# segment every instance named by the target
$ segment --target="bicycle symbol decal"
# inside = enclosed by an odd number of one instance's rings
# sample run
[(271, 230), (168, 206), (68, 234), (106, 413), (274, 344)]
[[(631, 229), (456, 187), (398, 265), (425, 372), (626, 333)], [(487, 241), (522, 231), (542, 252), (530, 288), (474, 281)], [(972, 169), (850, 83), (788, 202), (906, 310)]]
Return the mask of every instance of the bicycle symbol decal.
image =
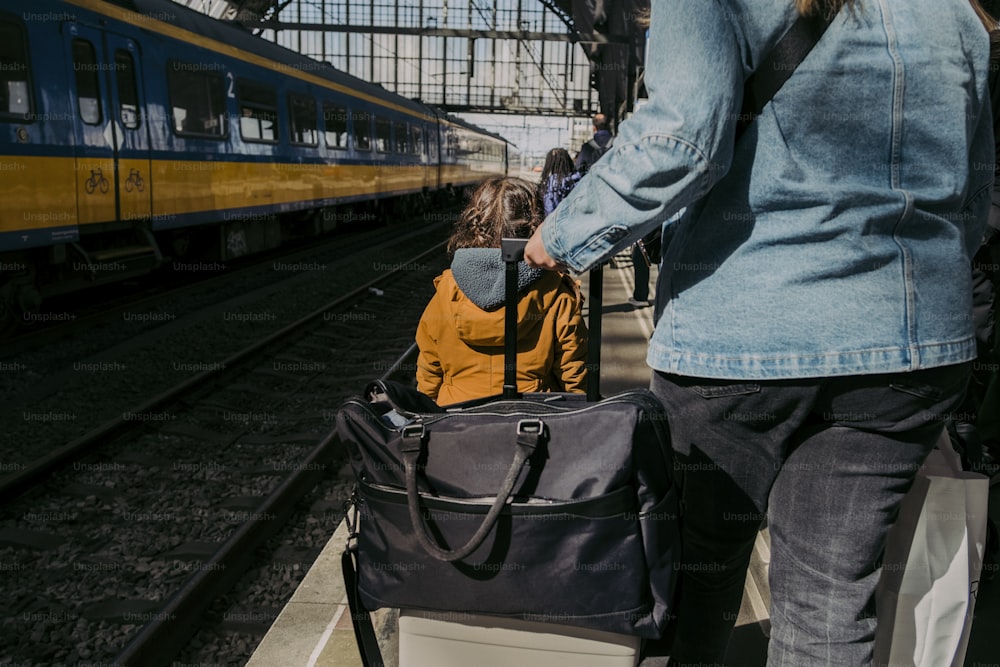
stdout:
[(137, 169), (131, 169), (129, 176), (124, 183), (126, 192), (132, 192), (133, 189), (137, 189), (140, 193), (144, 191), (144, 181)]
[(92, 194), (99, 188), (101, 193), (106, 194), (109, 190), (110, 185), (108, 181), (104, 176), (101, 167), (95, 170), (91, 170), (91, 177), (85, 181), (85, 189), (88, 194)]

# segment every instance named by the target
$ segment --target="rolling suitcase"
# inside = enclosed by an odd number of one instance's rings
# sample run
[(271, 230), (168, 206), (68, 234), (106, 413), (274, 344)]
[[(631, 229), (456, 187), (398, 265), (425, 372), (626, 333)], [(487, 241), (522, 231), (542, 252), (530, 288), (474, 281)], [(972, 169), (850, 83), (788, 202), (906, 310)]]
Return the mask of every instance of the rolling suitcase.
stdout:
[[(348, 400), (337, 413), (338, 433), (348, 448), (358, 481), (353, 500), (357, 521), (342, 560), (357, 640), (366, 664), (382, 664), (366, 609), (400, 607), (400, 666), (463, 664), (459, 648), (472, 649), (479, 665), (550, 664), (561, 655), (571, 664), (635, 665), (640, 637), (657, 638), (666, 624), (675, 579), (678, 544), (677, 490), (672, 483), (672, 461), (664, 406), (645, 388), (598, 400), (600, 321), (600, 269), (591, 278), (591, 374), (588, 395), (549, 393), (517, 396), (515, 378), (516, 308), (506, 307), (504, 395), (441, 408), (414, 390), (389, 383), (371, 383), (364, 396)], [(516, 276), (525, 241), (503, 240), (508, 304), (517, 304)], [(608, 658), (603, 662), (586, 662), (597, 654)]]
[(568, 667), (635, 667), (640, 659), (640, 637), (544, 622), (491, 616), (469, 614), (456, 621), (454, 613), (440, 613), (401, 609), (399, 620), (399, 667), (471, 667), (554, 667), (559, 664)]

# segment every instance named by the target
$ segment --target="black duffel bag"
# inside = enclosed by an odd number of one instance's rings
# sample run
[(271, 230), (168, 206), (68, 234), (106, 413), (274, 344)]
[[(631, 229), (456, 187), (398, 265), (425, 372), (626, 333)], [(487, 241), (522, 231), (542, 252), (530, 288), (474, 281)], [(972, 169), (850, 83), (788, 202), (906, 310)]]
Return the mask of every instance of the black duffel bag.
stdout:
[(674, 584), (678, 554), (677, 491), (672, 483), (669, 438), (663, 405), (648, 390), (634, 390), (596, 402), (576, 401), (565, 395), (542, 394), (513, 400), (498, 399), (452, 411), (420, 412), (400, 403), (408, 399), (400, 387), (376, 382), (367, 392), (378, 400), (351, 399), (337, 412), (338, 435), (348, 446), (358, 481), (355, 500), (360, 518), (356, 534), (357, 594), (364, 608), (392, 607), (499, 615), (571, 625), (650, 638), (658, 637), (666, 624)]
[(514, 374), (518, 261), (523, 255), (524, 240), (503, 240), (503, 255), (507, 264), (504, 395), (442, 408), (414, 389), (379, 380), (366, 388), (364, 397), (348, 400), (337, 413), (338, 434), (349, 450), (358, 482), (353, 501), (358, 519), (343, 558), (345, 580), (362, 658), (377, 665), (379, 653), (366, 609), (386, 607), (507, 616), (653, 638), (659, 637), (667, 622), (679, 560), (678, 493), (672, 481), (672, 458), (666, 414), (660, 401), (644, 388), (598, 400), (602, 269), (592, 270), (588, 394), (545, 393), (518, 396)]

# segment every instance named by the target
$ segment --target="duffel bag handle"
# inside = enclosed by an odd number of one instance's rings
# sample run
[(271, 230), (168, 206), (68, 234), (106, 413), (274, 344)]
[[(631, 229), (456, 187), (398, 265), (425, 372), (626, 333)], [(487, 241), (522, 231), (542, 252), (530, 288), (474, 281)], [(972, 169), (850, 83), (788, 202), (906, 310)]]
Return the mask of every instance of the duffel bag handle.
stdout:
[(420, 514), (417, 480), (417, 462), (423, 450), (425, 431), (422, 423), (405, 426), (402, 433), (402, 452), (405, 470), (409, 514), (415, 535), (423, 548), (434, 558), (444, 561), (455, 561), (466, 557), (478, 548), (495, 525), (504, 506), (509, 500), (522, 467), (532, 454), (544, 432), (544, 423), (539, 419), (523, 419), (518, 422), (514, 458), (493, 503), (480, 526), (464, 546), (453, 550), (444, 549), (435, 544)]

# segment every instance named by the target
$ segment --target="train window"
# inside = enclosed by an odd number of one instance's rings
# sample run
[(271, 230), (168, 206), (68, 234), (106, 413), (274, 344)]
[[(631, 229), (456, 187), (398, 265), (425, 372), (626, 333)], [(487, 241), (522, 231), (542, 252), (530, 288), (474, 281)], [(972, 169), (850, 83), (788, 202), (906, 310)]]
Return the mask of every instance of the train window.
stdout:
[(117, 50), (115, 54), (115, 69), (119, 100), (119, 114), (123, 125), (127, 128), (134, 129), (140, 126), (140, 110), (134, 60), (129, 52), (122, 50)]
[(416, 155), (422, 155), (424, 151), (423, 142), (423, 136), (421, 128), (415, 125), (411, 127), (412, 136), (411, 147), (411, 152)]
[(313, 146), (318, 145), (318, 126), (316, 100), (310, 97), (290, 95), (289, 100), (291, 127), (291, 139), (293, 143)]
[(375, 148), (379, 152), (388, 152), (391, 144), (391, 123), (388, 119), (376, 117), (375, 127), (376, 126)]
[(29, 74), (25, 36), (20, 26), (10, 21), (0, 20), (0, 117), (8, 115), (16, 115), (23, 118), (31, 113)]
[(348, 112), (347, 108), (326, 102), (323, 106), (323, 112), (325, 124), (325, 133), (326, 143), (328, 147), (346, 149), (348, 146)]
[(409, 152), (409, 134), (407, 124), (403, 122), (396, 122), (394, 125), (395, 149), (396, 153), (404, 154)]
[(440, 149), (437, 125), (432, 125), (427, 135), (427, 149), (429, 157), (433, 160), (440, 159), (438, 153)]
[(371, 150), (371, 115), (367, 112), (358, 112), (353, 117), (353, 123), (355, 142), (355, 148), (358, 150)]
[(206, 70), (205, 64), (191, 64), (173, 61), (168, 64), (168, 86), (170, 103), (173, 111), (174, 132), (179, 135), (190, 135), (221, 139), (228, 134), (227, 116), (225, 106), (225, 82), (222, 75)]
[(100, 124), (102, 120), (102, 114), (98, 75), (99, 65), (97, 61), (94, 46), (88, 41), (81, 39), (75, 39), (72, 46), (79, 113), (84, 123), (92, 125)]
[(248, 141), (273, 142), (278, 141), (277, 128), (277, 93), (268, 87), (243, 80), (238, 80), (239, 91), (240, 129), (241, 138)]

